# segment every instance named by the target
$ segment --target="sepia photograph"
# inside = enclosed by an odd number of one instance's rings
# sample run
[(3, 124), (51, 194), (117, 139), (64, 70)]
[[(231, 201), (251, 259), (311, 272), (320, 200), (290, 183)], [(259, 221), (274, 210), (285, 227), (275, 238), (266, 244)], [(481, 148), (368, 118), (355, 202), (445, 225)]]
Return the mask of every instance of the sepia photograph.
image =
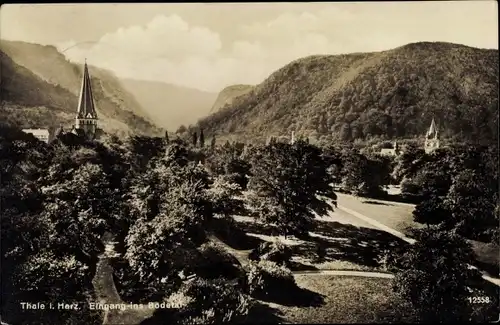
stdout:
[(0, 8), (0, 324), (5, 325), (371, 324), (500, 323), (499, 75), (498, 1), (479, 1), (421, 1), (189, 3), (115, 3), (3, 4)]

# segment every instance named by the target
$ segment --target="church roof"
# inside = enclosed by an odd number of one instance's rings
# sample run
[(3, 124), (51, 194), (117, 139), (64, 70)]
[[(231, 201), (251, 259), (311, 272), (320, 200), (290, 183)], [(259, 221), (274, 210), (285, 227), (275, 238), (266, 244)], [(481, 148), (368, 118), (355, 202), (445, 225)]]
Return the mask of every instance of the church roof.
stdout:
[(77, 128), (73, 127), (71, 131), (71, 133), (72, 133), (79, 136), (85, 136), (85, 131), (82, 129)]
[(433, 118), (429, 129), (427, 133), (427, 136), (433, 136), (437, 135), (437, 127), (435, 123), (434, 118)]
[(95, 109), (91, 81), (88, 70), (87, 64), (85, 61), (82, 83), (78, 105), (77, 118), (90, 118), (97, 119), (97, 115)]

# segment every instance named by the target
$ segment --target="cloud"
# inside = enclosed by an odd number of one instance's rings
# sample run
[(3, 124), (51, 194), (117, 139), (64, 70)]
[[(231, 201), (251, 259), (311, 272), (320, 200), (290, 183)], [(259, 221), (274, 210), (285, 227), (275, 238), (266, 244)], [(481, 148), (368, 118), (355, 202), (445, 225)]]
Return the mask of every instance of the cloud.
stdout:
[(261, 43), (243, 40), (234, 42), (230, 47), (230, 51), (223, 51), (220, 35), (212, 30), (202, 26), (192, 26), (180, 17), (176, 15), (166, 16), (161, 15), (156, 17), (147, 24), (142, 26), (129, 26), (104, 35), (97, 41), (85, 48), (84, 44), (76, 44), (73, 40), (58, 44), (58, 49), (63, 52), (71, 61), (82, 63), (86, 57), (89, 63), (104, 68), (112, 70), (121, 77), (161, 81), (216, 92), (229, 85), (237, 83), (245, 83), (256, 84), (260, 82), (279, 66), (286, 63), (281, 59), (279, 65), (266, 61), (273, 58), (272, 53), (266, 50)]
[(221, 34), (207, 27), (193, 25), (177, 15), (158, 15), (146, 24), (124, 27), (104, 35), (97, 42), (80, 44), (71, 41), (58, 45), (59, 50), (66, 50), (65, 54), (71, 61), (82, 62), (86, 56), (90, 64), (113, 70), (118, 76), (130, 78), (161, 81), (216, 92), (229, 85), (245, 83), (257, 85), (277, 69), (298, 58), (318, 54), (335, 54), (385, 50), (416, 41), (447, 41), (482, 47), (497, 43), (498, 32), (489, 27), (496, 19), (496, 15), (484, 16), (485, 10), (466, 7), (475, 2), (465, 2), (459, 6), (456, 2), (453, 11), (443, 3), (386, 3), (333, 5), (327, 9), (301, 12), (286, 12), (274, 18), (245, 25), (235, 25), (233, 29), (221, 31), (232, 35), (233, 42), (223, 44)]

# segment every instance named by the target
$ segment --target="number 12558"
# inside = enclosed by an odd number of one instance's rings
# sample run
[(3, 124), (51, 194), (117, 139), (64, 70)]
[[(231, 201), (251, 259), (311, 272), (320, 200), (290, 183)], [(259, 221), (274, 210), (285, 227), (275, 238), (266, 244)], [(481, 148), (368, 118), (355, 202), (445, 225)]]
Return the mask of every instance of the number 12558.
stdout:
[(477, 297), (469, 297), (466, 299), (470, 302), (468, 303), (477, 304), (481, 304), (490, 303), (491, 301), (490, 297), (486, 296), (479, 296)]

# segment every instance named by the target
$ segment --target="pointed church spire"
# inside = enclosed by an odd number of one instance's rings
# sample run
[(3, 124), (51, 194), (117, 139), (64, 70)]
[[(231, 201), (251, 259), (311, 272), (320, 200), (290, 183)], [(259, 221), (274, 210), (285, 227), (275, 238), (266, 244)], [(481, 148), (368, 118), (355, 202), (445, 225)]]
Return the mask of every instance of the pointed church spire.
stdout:
[(94, 101), (93, 96), (91, 84), (91, 80), (89, 75), (87, 63), (85, 58), (84, 69), (81, 88), (79, 100), (78, 105), (77, 115), (77, 119), (97, 119), (97, 115), (95, 109)]
[(440, 142), (438, 138), (438, 131), (434, 118), (433, 118), (429, 129), (427, 132), (425, 142), (425, 146), (424, 148), (426, 153), (429, 153), (436, 149), (440, 147)]
[(433, 118), (429, 129), (427, 133), (427, 137), (433, 137), (431, 136), (437, 137), (437, 126), (436, 126), (434, 118)]

